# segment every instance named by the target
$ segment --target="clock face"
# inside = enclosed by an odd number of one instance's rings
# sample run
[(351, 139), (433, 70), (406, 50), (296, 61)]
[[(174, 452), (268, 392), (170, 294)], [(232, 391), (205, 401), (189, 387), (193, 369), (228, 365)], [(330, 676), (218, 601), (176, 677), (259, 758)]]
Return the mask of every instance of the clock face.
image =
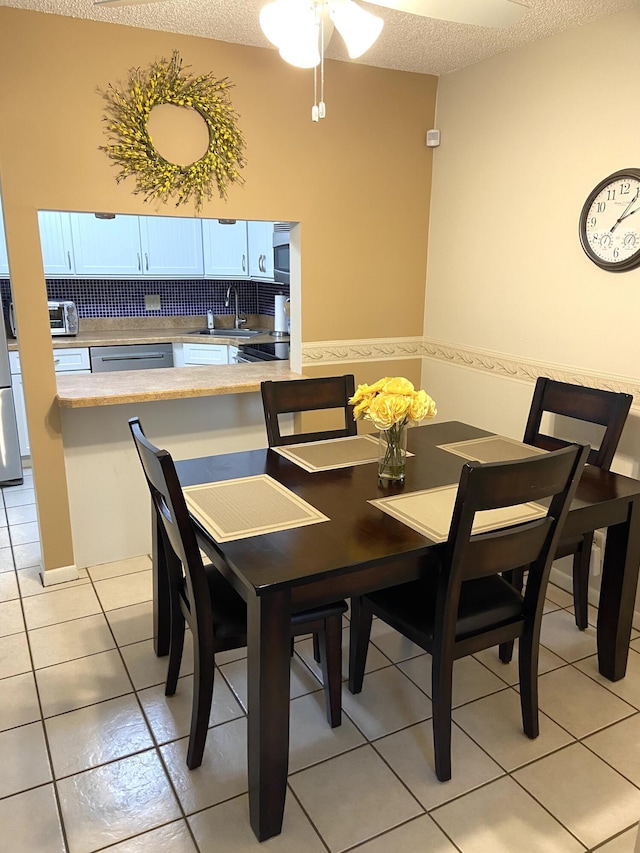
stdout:
[(625, 169), (611, 175), (599, 183), (589, 195), (580, 214), (579, 231), (582, 247), (587, 255), (592, 261), (605, 270), (617, 272), (630, 270), (640, 265), (640, 169)]

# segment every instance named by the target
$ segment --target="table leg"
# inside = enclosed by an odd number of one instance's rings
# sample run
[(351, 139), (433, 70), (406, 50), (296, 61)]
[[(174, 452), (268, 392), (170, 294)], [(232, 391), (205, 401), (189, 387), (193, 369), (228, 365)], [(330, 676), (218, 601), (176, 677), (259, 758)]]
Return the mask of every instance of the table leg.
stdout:
[(291, 601), (289, 592), (279, 591), (250, 599), (248, 603), (248, 761), (250, 818), (253, 830), (258, 840), (262, 841), (281, 833), (284, 810), (288, 770), (291, 627)]
[(640, 500), (636, 499), (630, 503), (627, 521), (608, 528), (603, 568), (597, 627), (597, 637), (599, 672), (613, 682), (625, 676), (640, 562)]
[(167, 554), (159, 521), (154, 507), (152, 505), (152, 555), (153, 605), (153, 642), (155, 654), (160, 657), (168, 655), (170, 636), (170, 610), (169, 577), (167, 559), (176, 559), (174, 552)]

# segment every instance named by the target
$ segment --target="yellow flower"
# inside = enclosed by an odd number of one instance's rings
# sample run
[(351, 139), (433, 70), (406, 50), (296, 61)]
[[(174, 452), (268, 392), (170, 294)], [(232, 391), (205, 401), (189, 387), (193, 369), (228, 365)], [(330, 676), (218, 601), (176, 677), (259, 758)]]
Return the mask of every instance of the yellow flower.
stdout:
[(404, 377), (384, 377), (372, 385), (360, 384), (349, 402), (354, 406), (353, 415), (356, 420), (362, 418), (371, 420), (378, 429), (386, 430), (396, 424), (404, 424), (434, 417), (437, 413), (435, 402), (424, 390), (416, 391), (412, 383)]
[(411, 420), (418, 421), (427, 418), (434, 417), (437, 413), (436, 405), (432, 399), (422, 390), (415, 393), (411, 401), (409, 416)]
[(410, 381), (403, 377), (395, 377), (391, 378), (387, 378), (384, 382), (382, 389), (385, 393), (409, 395), (415, 392), (414, 386)]
[(375, 396), (372, 400), (369, 406), (368, 415), (378, 429), (387, 429), (394, 424), (399, 423), (404, 420), (407, 415), (410, 404), (410, 399), (406, 395), (381, 393)]

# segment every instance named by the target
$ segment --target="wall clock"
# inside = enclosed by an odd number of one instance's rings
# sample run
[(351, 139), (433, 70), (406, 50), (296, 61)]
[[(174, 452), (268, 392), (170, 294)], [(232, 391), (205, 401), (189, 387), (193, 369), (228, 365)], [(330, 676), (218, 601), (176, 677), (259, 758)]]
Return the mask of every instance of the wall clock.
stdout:
[(636, 216), (640, 211), (640, 169), (628, 168), (611, 174), (596, 185), (587, 198), (581, 212), (579, 222), (579, 235), (582, 246), (589, 259), (604, 270), (614, 272), (624, 272), (640, 266), (640, 215)]

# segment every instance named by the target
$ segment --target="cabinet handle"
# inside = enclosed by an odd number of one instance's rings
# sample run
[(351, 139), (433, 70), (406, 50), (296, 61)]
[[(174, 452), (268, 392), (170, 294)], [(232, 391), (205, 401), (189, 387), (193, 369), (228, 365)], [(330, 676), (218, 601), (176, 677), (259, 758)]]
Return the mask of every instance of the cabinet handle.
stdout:
[(138, 270), (141, 271), (141, 260), (140, 253), (136, 253), (137, 255), (138, 266)]
[(70, 251), (67, 252), (68, 260), (68, 267), (70, 271), (72, 268), (70, 253)]
[(149, 254), (145, 253), (145, 270), (147, 271), (149, 270), (149, 266), (148, 255)]
[(244, 253), (242, 256), (242, 269), (244, 273), (246, 270), (246, 261)]

